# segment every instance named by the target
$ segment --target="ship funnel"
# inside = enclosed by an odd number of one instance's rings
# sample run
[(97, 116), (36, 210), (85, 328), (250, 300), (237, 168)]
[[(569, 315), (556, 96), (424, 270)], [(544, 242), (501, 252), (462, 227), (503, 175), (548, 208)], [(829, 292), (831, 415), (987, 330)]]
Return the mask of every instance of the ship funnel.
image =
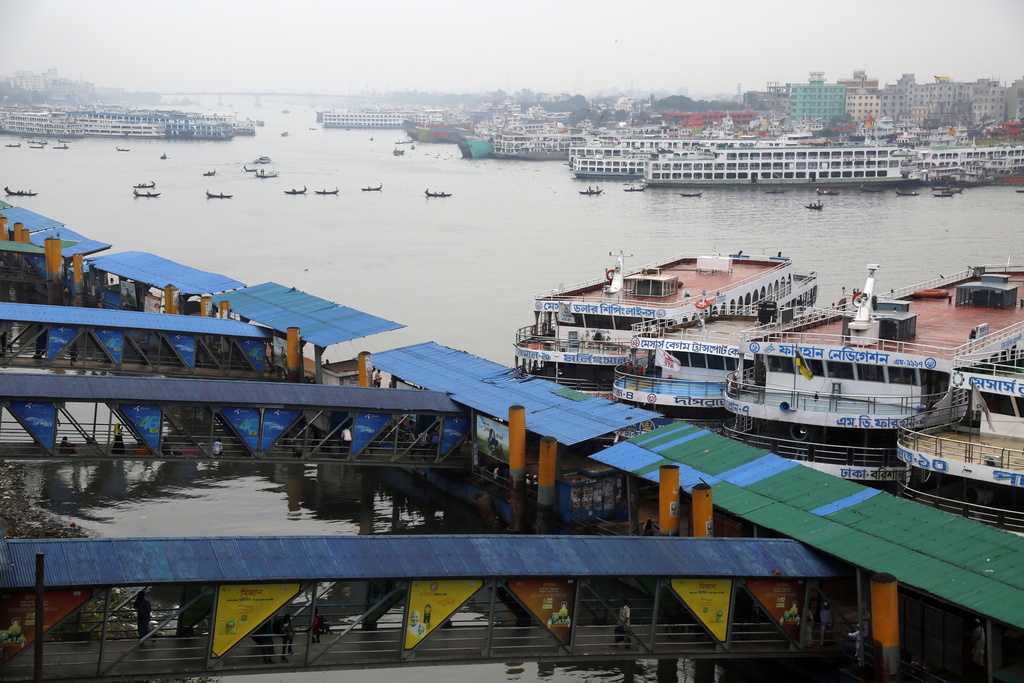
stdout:
[(863, 346), (871, 343), (878, 338), (880, 323), (872, 317), (873, 309), (873, 294), (875, 283), (874, 273), (880, 267), (876, 264), (866, 264), (869, 273), (863, 290), (854, 296), (853, 303), (856, 310), (853, 320), (849, 322), (850, 343), (854, 345)]

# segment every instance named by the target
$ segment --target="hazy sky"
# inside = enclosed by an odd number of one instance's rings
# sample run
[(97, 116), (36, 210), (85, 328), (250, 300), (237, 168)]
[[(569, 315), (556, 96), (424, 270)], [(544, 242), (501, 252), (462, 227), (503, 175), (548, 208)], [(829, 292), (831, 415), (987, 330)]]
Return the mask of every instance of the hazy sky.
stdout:
[(337, 93), (408, 90), (460, 92), (531, 89), (538, 92), (593, 95), (633, 89), (641, 95), (654, 89), (708, 94), (760, 89), (768, 82), (806, 82), (809, 71), (823, 71), (830, 82), (861, 68), (884, 84), (912, 72), (920, 82), (940, 74), (960, 81), (989, 77), (1008, 83), (1024, 76), (1024, 0), (785, 0), (781, 1), (587, 0), (493, 2), (460, 0), (245, 0), (92, 1), (82, 0), (0, 0), (0, 75), (57, 68), (59, 76), (90, 81), (99, 86), (163, 92), (230, 92), (261, 91)]

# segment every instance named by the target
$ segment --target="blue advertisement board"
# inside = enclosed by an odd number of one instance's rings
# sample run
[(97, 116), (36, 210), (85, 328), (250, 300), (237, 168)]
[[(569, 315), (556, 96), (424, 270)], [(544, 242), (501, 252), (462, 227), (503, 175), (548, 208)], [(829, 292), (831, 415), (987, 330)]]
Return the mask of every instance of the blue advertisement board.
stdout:
[(266, 452), (276, 441), (294, 422), (301, 415), (302, 411), (298, 410), (267, 410), (263, 416), (263, 422), (260, 439), (260, 452)]
[(457, 445), (461, 439), (463, 439), (469, 431), (471, 424), (469, 417), (445, 417), (443, 424), (443, 428), (441, 442), (441, 453), (447, 453)]
[(135, 429), (135, 431), (150, 448), (153, 452), (159, 452), (162, 429), (162, 417), (161, 408), (154, 406), (121, 404), (120, 409), (127, 419)]
[(54, 448), (56, 433), (56, 407), (53, 403), (37, 402), (25, 402), (11, 401), (8, 408), (15, 416), (30, 432), (36, 438), (47, 448)]
[(220, 411), (223, 417), (253, 453), (257, 451), (260, 421), (259, 411), (252, 408), (231, 408)]
[(63, 348), (78, 334), (79, 328), (70, 326), (60, 325), (50, 327), (49, 331), (47, 347), (47, 358), (51, 360), (58, 355)]
[(173, 334), (168, 337), (171, 343), (180, 355), (185, 364), (189, 367), (194, 367), (195, 361), (195, 353), (196, 345), (194, 335), (177, 334)]
[(239, 343), (245, 354), (258, 372), (263, 372), (265, 363), (266, 353), (266, 342), (260, 340), (246, 339), (241, 339)]
[(123, 331), (117, 330), (96, 329), (94, 333), (99, 342), (114, 363), (120, 363), (122, 359), (124, 336)]
[(391, 415), (387, 414), (359, 413), (356, 417), (354, 423), (352, 450), (352, 454), (358, 454), (391, 422)]

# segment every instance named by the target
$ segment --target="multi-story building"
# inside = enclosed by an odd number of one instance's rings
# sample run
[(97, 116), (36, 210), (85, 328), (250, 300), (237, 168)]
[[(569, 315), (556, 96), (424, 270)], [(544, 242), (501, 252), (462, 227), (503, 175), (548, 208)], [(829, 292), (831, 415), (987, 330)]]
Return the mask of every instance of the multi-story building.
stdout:
[(931, 83), (917, 83), (913, 74), (904, 74), (895, 85), (887, 85), (880, 93), (881, 113), (897, 120), (912, 119), (916, 124), (926, 127), (972, 124), (990, 120), (1008, 120), (1016, 113), (1007, 110), (1018, 109), (1010, 99), (1011, 90), (990, 79), (979, 79), (973, 83), (957, 82), (946, 76), (934, 76)]
[(808, 84), (791, 84), (791, 112), (794, 119), (801, 120), (817, 119), (826, 126), (844, 117), (846, 113), (846, 86), (839, 84), (825, 84), (824, 72), (811, 72)]
[(881, 114), (881, 103), (877, 92), (870, 92), (862, 87), (852, 92), (847, 92), (846, 97), (846, 113), (852, 120), (858, 123), (879, 118)]

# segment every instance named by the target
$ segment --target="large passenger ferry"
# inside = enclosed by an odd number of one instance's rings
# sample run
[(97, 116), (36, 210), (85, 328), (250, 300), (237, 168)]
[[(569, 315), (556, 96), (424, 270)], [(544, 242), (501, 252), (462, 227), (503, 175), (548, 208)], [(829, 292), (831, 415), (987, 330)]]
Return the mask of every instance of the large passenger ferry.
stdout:
[(322, 124), (324, 128), (386, 128), (402, 129), (405, 122), (411, 114), (407, 111), (387, 110), (324, 110), (322, 114)]
[(708, 410), (721, 416), (723, 402), (721, 391), (728, 373), (735, 371), (738, 354), (737, 341), (730, 344), (720, 329), (710, 332), (709, 320), (742, 320), (734, 331), (750, 325), (750, 318), (763, 308), (781, 309), (797, 305), (811, 306), (817, 294), (817, 276), (797, 274), (790, 259), (781, 255), (757, 258), (741, 254), (729, 255), (679, 256), (626, 271), (621, 252), (614, 267), (606, 270), (604, 277), (535, 296), (533, 325), (518, 330), (515, 350), (517, 367), (530, 374), (544, 377), (578, 390), (639, 404), (674, 417), (710, 417)]
[(1024, 182), (1024, 145), (1004, 145), (961, 147), (935, 146), (916, 150), (916, 163), (922, 174), (922, 179), (928, 182), (941, 181), (944, 175), (949, 173), (960, 174), (976, 173), (986, 177), (990, 177), (996, 182), (1007, 182), (1020, 183)]
[(816, 187), (873, 187), (896, 186), (918, 181), (912, 166), (905, 165), (910, 157), (893, 153), (900, 149), (892, 146), (816, 146), (795, 144), (785, 141), (774, 143), (718, 142), (702, 148), (677, 152), (659, 153), (650, 160), (645, 177), (646, 184), (651, 187), (784, 187), (793, 186)]
[(791, 320), (747, 331), (741, 347), (742, 365), (726, 387), (726, 408), (736, 416), (726, 425), (726, 435), (846, 479), (877, 483), (903, 483), (916, 456), (904, 447), (897, 449), (897, 431), (911, 436), (961, 421), (968, 407), (963, 391), (957, 391), (955, 365), (980, 354), (1014, 353), (1024, 334), (1024, 309), (1017, 306), (1023, 273), (992, 266), (977, 267), (902, 289), (875, 293), (875, 265), (871, 265), (863, 291), (854, 293), (851, 304), (802, 312)]

